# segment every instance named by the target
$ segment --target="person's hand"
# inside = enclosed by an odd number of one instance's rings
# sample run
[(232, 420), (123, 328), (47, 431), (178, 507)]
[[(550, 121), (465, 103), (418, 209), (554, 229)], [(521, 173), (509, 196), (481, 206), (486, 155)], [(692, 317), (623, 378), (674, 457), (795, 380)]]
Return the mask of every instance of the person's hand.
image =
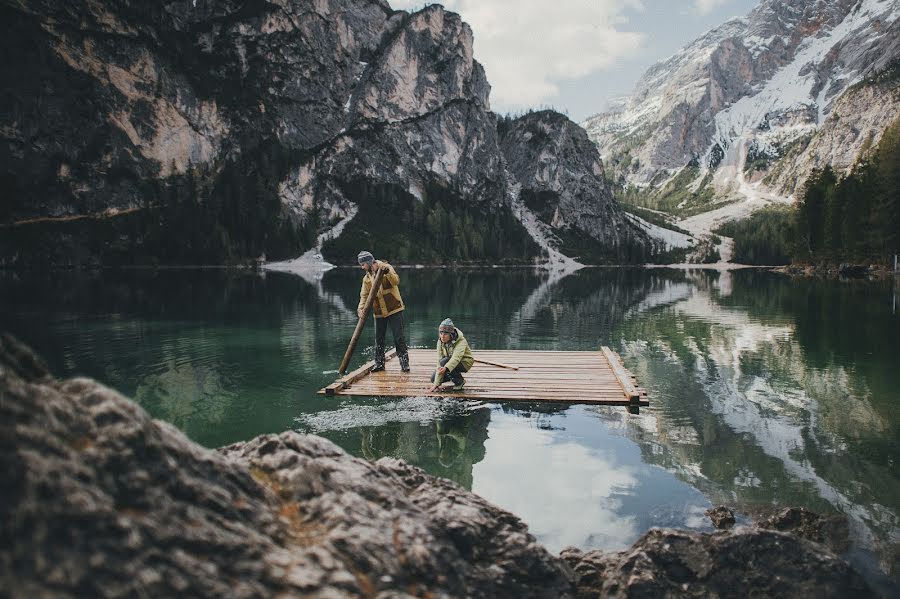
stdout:
[(438, 373), (441, 375), (445, 375), (447, 370), (446, 367), (441, 367), (438, 369)]
[(439, 385), (432, 386), (429, 390), (430, 393), (434, 393), (438, 391), (440, 387)]
[(357, 312), (359, 318), (363, 318), (365, 314), (365, 310), (363, 309), (359, 309)]

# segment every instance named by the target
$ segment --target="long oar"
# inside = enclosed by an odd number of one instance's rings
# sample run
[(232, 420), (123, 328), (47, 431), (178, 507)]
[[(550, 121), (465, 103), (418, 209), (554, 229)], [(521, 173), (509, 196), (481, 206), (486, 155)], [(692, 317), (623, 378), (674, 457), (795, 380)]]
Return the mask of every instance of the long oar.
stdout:
[(489, 361), (475, 358), (474, 361), (475, 362), (481, 363), (508, 369), (517, 370), (520, 368), (518, 367), (496, 362)]
[(380, 287), (385, 268), (379, 268), (376, 272), (372, 286), (363, 310), (363, 315), (360, 317), (339, 368), (339, 373), (343, 375), (345, 373), (351, 357), (355, 349), (362, 331), (364, 327), (370, 310)]

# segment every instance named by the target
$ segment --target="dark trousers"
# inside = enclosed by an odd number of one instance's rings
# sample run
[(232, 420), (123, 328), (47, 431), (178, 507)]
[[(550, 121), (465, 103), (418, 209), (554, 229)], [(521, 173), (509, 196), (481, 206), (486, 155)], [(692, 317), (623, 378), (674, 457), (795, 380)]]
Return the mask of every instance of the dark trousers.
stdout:
[(392, 315), (382, 318), (375, 318), (375, 367), (383, 367), (385, 362), (385, 339), (388, 326), (390, 326), (399, 361), (400, 361), (401, 369), (405, 371), (409, 369), (409, 363), (408, 348), (405, 338), (403, 310)]
[[(455, 384), (460, 384), (464, 382), (462, 373), (467, 371), (462, 364), (458, 364), (453, 370), (448, 370), (444, 376), (444, 380), (450, 380)], [(445, 366), (449, 359), (449, 357), (445, 357), (440, 360), (440, 366)], [(437, 372), (433, 372), (431, 376), (431, 382), (434, 383)]]

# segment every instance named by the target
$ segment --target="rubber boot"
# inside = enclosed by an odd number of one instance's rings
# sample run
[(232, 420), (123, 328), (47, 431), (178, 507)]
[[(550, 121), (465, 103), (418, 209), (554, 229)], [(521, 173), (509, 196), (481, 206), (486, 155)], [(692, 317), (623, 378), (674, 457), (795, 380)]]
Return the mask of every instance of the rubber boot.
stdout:
[(385, 370), (385, 350), (384, 346), (376, 346), (375, 349), (375, 359), (374, 357), (375, 365), (371, 371), (372, 372), (377, 372)]

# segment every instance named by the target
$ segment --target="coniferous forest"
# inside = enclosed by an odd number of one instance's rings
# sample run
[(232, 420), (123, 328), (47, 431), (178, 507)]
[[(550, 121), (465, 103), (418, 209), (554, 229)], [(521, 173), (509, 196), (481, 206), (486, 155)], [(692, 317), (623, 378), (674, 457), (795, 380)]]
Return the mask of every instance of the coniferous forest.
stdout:
[(890, 264), (894, 255), (900, 253), (900, 117), (886, 131), (875, 149), (863, 159), (845, 177), (840, 177), (828, 166), (813, 172), (804, 185), (795, 206), (781, 209), (771, 208), (760, 211), (743, 221), (727, 223), (716, 232), (735, 238), (734, 261), (747, 264), (780, 264), (793, 263), (835, 264), (843, 262)]

